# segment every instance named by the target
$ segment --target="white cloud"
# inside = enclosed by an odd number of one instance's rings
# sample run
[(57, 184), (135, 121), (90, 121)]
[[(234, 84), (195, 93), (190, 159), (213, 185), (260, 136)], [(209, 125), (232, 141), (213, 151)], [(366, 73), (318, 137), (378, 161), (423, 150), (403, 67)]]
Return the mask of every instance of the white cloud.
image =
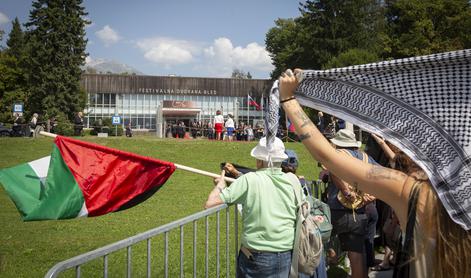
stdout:
[(144, 39), (137, 41), (136, 45), (142, 50), (144, 51), (144, 57), (148, 60), (167, 67), (171, 67), (177, 65), (190, 63), (194, 61), (194, 56), (200, 52), (200, 47), (198, 47), (198, 43), (175, 39), (159, 37), (159, 38)]
[(10, 20), (7, 15), (3, 14), (5, 13), (0, 12), (0, 25), (5, 24), (10, 22)]
[(271, 71), (273, 67), (270, 56), (264, 47), (254, 42), (250, 43), (246, 46), (238, 46), (234, 47), (230, 39), (223, 37), (214, 40), (213, 44), (203, 50), (205, 57), (208, 61), (208, 65), (210, 65), (214, 68), (219, 68), (219, 70), (213, 72), (220, 76), (227, 76), (231, 74), (233, 69), (236, 68), (246, 71)]
[(205, 76), (226, 77), (230, 77), (234, 67), (244, 71), (257, 72), (263, 71), (268, 73), (273, 69), (270, 56), (264, 47), (254, 42), (250, 43), (246, 46), (234, 46), (230, 39), (223, 37), (215, 39), (211, 44), (170, 38), (157, 37), (153, 38), (143, 39), (136, 42), (137, 47), (142, 50), (146, 59), (159, 65), (164, 66), (168, 69), (178, 66), (191, 66), (193, 70), (198, 72)]
[(104, 28), (96, 32), (95, 33), (98, 38), (106, 45), (104, 46), (109, 46), (113, 44), (118, 42), (121, 38), (118, 33), (114, 30), (108, 25), (105, 25)]
[(90, 57), (92, 56), (86, 56), (85, 61), (85, 62), (87, 65), (92, 63), (93, 62), (93, 58)]

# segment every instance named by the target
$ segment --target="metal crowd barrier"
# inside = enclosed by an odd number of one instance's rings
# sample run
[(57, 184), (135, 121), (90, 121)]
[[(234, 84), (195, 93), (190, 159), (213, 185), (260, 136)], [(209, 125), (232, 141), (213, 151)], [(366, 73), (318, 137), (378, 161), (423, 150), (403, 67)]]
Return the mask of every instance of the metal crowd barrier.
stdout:
[[(86, 263), (99, 258), (103, 258), (103, 277), (108, 278), (108, 256), (112, 253), (125, 249), (127, 250), (126, 267), (126, 277), (132, 277), (132, 246), (143, 241), (147, 241), (147, 272), (146, 277), (151, 277), (152, 270), (151, 255), (151, 239), (158, 235), (164, 234), (164, 277), (168, 277), (169, 273), (168, 268), (169, 242), (168, 235), (170, 231), (179, 228), (180, 230), (180, 277), (184, 277), (184, 224), (193, 223), (193, 277), (197, 277), (197, 220), (205, 218), (205, 277), (208, 277), (209, 263), (208, 259), (209, 255), (209, 216), (216, 214), (216, 276), (220, 277), (220, 223), (219, 218), (221, 210), (225, 210), (226, 220), (226, 238), (225, 242), (226, 262), (226, 277), (229, 277), (230, 271), (229, 235), (230, 213), (230, 207), (224, 204), (194, 214), (159, 227), (147, 231), (117, 242), (105, 246), (61, 262), (52, 267), (47, 273), (45, 277), (49, 278), (56, 277), (61, 273), (69, 269), (75, 268), (75, 277), (81, 277), (81, 266)], [(237, 206), (232, 206), (234, 209), (234, 242), (234, 254), (233, 258), (236, 266), (239, 247), (238, 238), (238, 213)]]
[(323, 182), (322, 180), (314, 180), (309, 184), (311, 191), (311, 193), (313, 197), (318, 199), (322, 201), (325, 201), (324, 198), (325, 193), (327, 189), (328, 184)]

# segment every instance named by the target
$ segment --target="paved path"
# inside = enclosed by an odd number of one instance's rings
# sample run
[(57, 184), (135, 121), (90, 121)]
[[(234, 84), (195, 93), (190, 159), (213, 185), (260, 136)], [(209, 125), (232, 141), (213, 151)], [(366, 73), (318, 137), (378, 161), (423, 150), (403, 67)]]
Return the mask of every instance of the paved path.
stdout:
[[(370, 277), (368, 278), (389, 278), (393, 276), (393, 269), (386, 271), (371, 271), (368, 276)], [(383, 259), (384, 254), (376, 254), (375, 257), (377, 260), (381, 261), (382, 257)]]

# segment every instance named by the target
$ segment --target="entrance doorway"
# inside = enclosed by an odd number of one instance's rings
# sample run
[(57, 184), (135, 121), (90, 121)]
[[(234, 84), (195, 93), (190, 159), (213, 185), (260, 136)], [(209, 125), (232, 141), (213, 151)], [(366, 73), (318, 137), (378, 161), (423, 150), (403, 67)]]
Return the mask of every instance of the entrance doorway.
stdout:
[(162, 114), (161, 114), (163, 126), (162, 127), (164, 137), (175, 137), (182, 138), (189, 135), (185, 134), (190, 132), (190, 128), (193, 122), (197, 121), (201, 112), (201, 109), (196, 107), (194, 103), (189, 101), (163, 101)]

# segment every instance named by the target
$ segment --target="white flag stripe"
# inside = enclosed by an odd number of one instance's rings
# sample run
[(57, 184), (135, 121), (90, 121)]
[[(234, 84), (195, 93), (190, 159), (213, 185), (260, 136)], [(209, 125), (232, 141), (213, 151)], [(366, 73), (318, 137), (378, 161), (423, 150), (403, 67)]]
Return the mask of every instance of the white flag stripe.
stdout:
[(79, 217), (84, 217), (88, 216), (88, 211), (86, 205), (86, 204), (84, 201), (82, 207), (80, 211), (76, 217), (78, 218)]
[(46, 156), (48, 157), (44, 157), (37, 160), (32, 161), (28, 163), (29, 165), (33, 170), (36, 174), (38, 178), (42, 179), (47, 177), (48, 170), (51, 156)]

